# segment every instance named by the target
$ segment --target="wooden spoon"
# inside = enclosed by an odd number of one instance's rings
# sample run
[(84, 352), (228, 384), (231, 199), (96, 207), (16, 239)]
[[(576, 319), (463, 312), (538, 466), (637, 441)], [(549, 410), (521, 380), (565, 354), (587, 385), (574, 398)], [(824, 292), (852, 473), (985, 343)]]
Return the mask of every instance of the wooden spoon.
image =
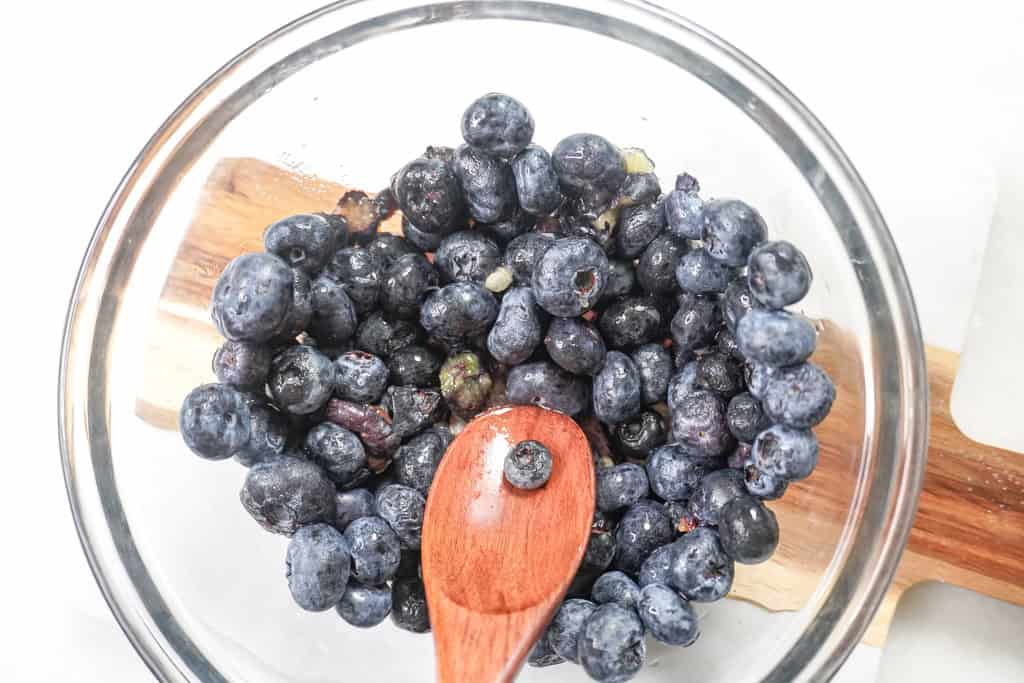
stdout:
[[(566, 415), (531, 406), (497, 408), (472, 420), (454, 440), (438, 467), (426, 506), (422, 547), (423, 574), (437, 659), (438, 680), (442, 683), (486, 683), (511, 681), (561, 601), (585, 552), (592, 522), (595, 497), (595, 475), (588, 442), (576, 423)], [(551, 479), (540, 489), (526, 491), (514, 488), (503, 479), (504, 459), (514, 445), (522, 440), (535, 440), (547, 446), (554, 458)]]

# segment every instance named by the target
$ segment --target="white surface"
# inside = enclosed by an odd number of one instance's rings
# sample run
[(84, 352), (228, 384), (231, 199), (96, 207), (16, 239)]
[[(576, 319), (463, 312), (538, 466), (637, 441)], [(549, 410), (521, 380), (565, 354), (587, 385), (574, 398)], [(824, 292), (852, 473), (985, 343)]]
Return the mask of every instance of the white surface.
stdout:
[[(141, 681), (149, 677), (103, 604), (79, 548), (65, 500), (56, 446), (55, 401), (56, 362), (65, 306), (81, 255), (106, 199), (138, 150), (167, 114), (211, 71), (257, 38), (319, 3), (307, 1), (180, 0), (172, 5), (98, 0), (91, 3), (21, 3), (7, 10), (5, 39), (0, 45), (6, 83), (2, 120), (7, 258), (0, 274), (10, 329), (3, 339), (5, 392), (0, 393), (6, 429), (4, 485), (0, 511), (7, 530), (5, 560), (0, 566), (0, 622), (5, 681)], [(1015, 138), (1012, 126), (1024, 113), (1018, 72), (1024, 63), (1024, 9), (995, 1), (920, 13), (874, 0), (840, 6), (835, 3), (745, 3), (731, 0), (716, 2), (665, 2), (745, 49), (797, 93), (834, 133), (865, 177), (885, 213), (908, 267), (928, 341), (957, 350), (963, 345), (999, 185), (999, 157)], [(873, 680), (879, 653), (860, 647), (838, 679), (848, 683)], [(906, 680), (932, 680), (929, 666), (939, 661), (918, 651)], [(958, 638), (926, 651), (953, 657)], [(986, 618), (987, 611), (964, 608), (966, 617)]]

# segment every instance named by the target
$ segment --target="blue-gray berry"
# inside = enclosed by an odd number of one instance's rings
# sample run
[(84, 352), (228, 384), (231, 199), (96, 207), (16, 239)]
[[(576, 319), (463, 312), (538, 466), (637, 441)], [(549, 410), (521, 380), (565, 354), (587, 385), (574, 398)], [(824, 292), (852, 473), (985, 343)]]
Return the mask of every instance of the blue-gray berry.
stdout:
[(452, 165), (463, 191), (468, 212), (472, 218), (481, 223), (491, 223), (511, 217), (517, 206), (516, 187), (511, 166), (505, 161), (468, 145), (462, 145), (456, 151), (454, 161)]
[(391, 527), (383, 518), (376, 516), (367, 516), (355, 520), (344, 530), (344, 535), (349, 544), (352, 561), (352, 576), (361, 583), (368, 585), (380, 585), (395, 577), (400, 563), (401, 555), (400, 540)]
[(699, 602), (711, 602), (726, 597), (731, 587), (735, 571), (733, 561), (722, 548), (718, 534), (715, 530), (705, 527), (700, 527), (684, 535), (675, 542), (675, 557), (672, 564), (671, 585), (689, 600)]
[(647, 475), (641, 466), (631, 463), (622, 463), (614, 466), (602, 468), (597, 471), (596, 478), (596, 509), (607, 512), (630, 506), (647, 496), (649, 488)]
[(468, 144), (485, 153), (501, 158), (510, 158), (524, 149), (532, 140), (535, 122), (526, 107), (516, 99), (501, 93), (489, 93), (475, 100), (463, 113), (461, 128), (463, 137)]
[(414, 489), (398, 484), (389, 484), (378, 490), (375, 503), (377, 514), (389, 524), (405, 547), (415, 549), (420, 547), (424, 520), (425, 502), (424, 496)]
[(311, 274), (318, 272), (333, 254), (336, 244), (337, 234), (326, 217), (320, 214), (298, 214), (280, 220), (267, 227), (263, 235), (264, 246), (267, 252), (274, 254), (284, 260), (292, 267), (301, 269)]
[(719, 525), (721, 510), (735, 499), (748, 496), (743, 474), (739, 470), (729, 469), (722, 469), (707, 474), (698, 485), (689, 500), (689, 511), (698, 521), (711, 526)]
[(352, 580), (336, 608), (338, 613), (348, 624), (361, 628), (367, 628), (375, 626), (382, 622), (391, 612), (392, 604), (392, 589), (386, 585), (382, 586), (364, 586)]
[(248, 471), (240, 495), (240, 502), (259, 524), (269, 531), (289, 536), (303, 526), (317, 522), (331, 522), (335, 515), (335, 486), (319, 466), (303, 459), (286, 455), (253, 465)]
[(367, 464), (367, 457), (363, 444), (354, 433), (331, 422), (323, 422), (312, 428), (306, 435), (303, 445), (304, 452), (311, 461), (320, 466), (331, 480), (340, 485), (345, 485), (351, 482)]
[(443, 339), (454, 340), (466, 339), (483, 333), (489, 330), (497, 315), (498, 306), (493, 294), (478, 284), (467, 282), (455, 282), (431, 293), (427, 296), (420, 310), (420, 324), (428, 333)]
[(726, 404), (722, 397), (714, 392), (703, 390), (696, 390), (685, 396), (676, 406), (672, 413), (672, 436), (677, 441), (691, 447), (706, 456), (717, 456), (724, 453), (735, 445), (735, 441), (728, 429), (726, 418)]
[(548, 641), (551, 648), (556, 654), (565, 659), (579, 664), (577, 644), (580, 632), (586, 619), (594, 612), (597, 607), (592, 601), (580, 599), (568, 599), (561, 604), (548, 628)]
[(640, 588), (631, 578), (621, 571), (611, 571), (603, 574), (597, 578), (591, 590), (591, 597), (596, 604), (617, 603), (627, 606), (636, 607), (640, 596)]
[(748, 564), (756, 564), (768, 560), (774, 552), (779, 543), (779, 529), (775, 514), (758, 499), (747, 496), (732, 501), (721, 509), (718, 526), (722, 546), (726, 553), (737, 562)]
[(629, 507), (616, 528), (616, 550), (614, 564), (616, 568), (630, 574), (635, 574), (653, 550), (671, 541), (675, 535), (671, 522), (662, 505), (648, 500), (642, 500)]
[(686, 253), (679, 259), (675, 272), (677, 282), (680, 288), (684, 291), (700, 294), (724, 292), (734, 273), (733, 269), (728, 265), (712, 258), (705, 249), (695, 249)]
[(532, 287), (538, 304), (552, 315), (563, 317), (578, 316), (593, 307), (600, 299), (607, 282), (609, 266), (606, 254), (597, 244), (586, 238), (565, 238), (558, 240), (541, 255), (532, 271)]
[(550, 362), (541, 361), (517, 365), (509, 371), (506, 382), (506, 396), (511, 403), (522, 405), (531, 404), (559, 411), (571, 416), (583, 412), (587, 407), (590, 400), (589, 383), (582, 378), (566, 372)]
[(341, 532), (329, 525), (321, 523), (305, 526), (297, 530), (289, 542), (286, 559), (286, 575), (292, 597), (299, 606), (308, 611), (325, 611), (336, 605), (344, 594), (349, 580), (351, 559), (348, 544)]
[(616, 351), (609, 351), (606, 356), (604, 365), (593, 380), (593, 404), (594, 414), (602, 421), (609, 424), (622, 422), (638, 414), (642, 408), (641, 385), (639, 372), (631, 359), (626, 354)]
[(205, 384), (191, 391), (184, 400), (179, 415), (179, 430), (187, 446), (200, 457), (211, 460), (220, 460), (228, 458), (248, 444), (251, 434), (251, 420), (249, 408), (242, 393), (227, 384)]
[(764, 220), (756, 210), (742, 201), (733, 199), (715, 199), (705, 205), (703, 213), (704, 223), (703, 235), (704, 249), (717, 261), (732, 266), (744, 266), (754, 247), (766, 239), (767, 229)]
[(487, 337), (487, 347), (493, 358), (506, 365), (516, 365), (528, 359), (540, 344), (543, 336), (543, 318), (532, 291), (529, 287), (514, 287), (503, 296), (497, 317)]
[(551, 319), (544, 340), (545, 346), (551, 360), (568, 372), (581, 375), (593, 375), (603, 367), (607, 350), (603, 338), (592, 323), (578, 318), (556, 318)]
[(343, 532), (352, 522), (359, 518), (372, 516), (376, 514), (375, 496), (369, 490), (362, 488), (357, 488), (339, 492), (335, 495), (335, 515), (333, 523), (338, 530)]
[(553, 463), (550, 451), (542, 444), (536, 441), (526, 440), (516, 444), (504, 461), (503, 470), (506, 481), (516, 488), (526, 490), (536, 489), (544, 485), (549, 479), (552, 473)]
[(636, 675), (645, 662), (646, 650), (644, 638), (644, 627), (635, 610), (615, 603), (599, 606), (589, 617), (580, 632), (578, 650), (580, 664), (592, 679), (606, 683), (622, 683)]
[(638, 615), (649, 633), (656, 639), (666, 644), (678, 646), (687, 646), (695, 642), (700, 633), (697, 616), (692, 606), (677, 593), (665, 584), (650, 584), (640, 591), (637, 609)]
[(330, 358), (311, 346), (299, 345), (287, 348), (274, 357), (268, 379), (268, 385), (275, 402), (284, 412), (299, 415), (311, 414), (322, 407), (330, 397), (335, 387), (335, 367)]
[(377, 356), (361, 351), (348, 351), (335, 358), (336, 378), (335, 393), (342, 399), (358, 403), (374, 403), (378, 401), (386, 388), (389, 373), (388, 366)]
[(771, 376), (763, 392), (762, 403), (765, 412), (772, 421), (796, 428), (810, 428), (821, 422), (828, 414), (836, 395), (835, 387), (828, 375), (819, 367), (811, 363), (802, 364), (782, 368)]
[(258, 343), (268, 341), (280, 333), (287, 322), (293, 305), (294, 277), (292, 270), (283, 260), (272, 254), (260, 253), (247, 253), (234, 258), (223, 271), (214, 288), (211, 299), (211, 311), (213, 320), (218, 330), (226, 339)]
[(813, 353), (816, 343), (816, 332), (812, 323), (803, 316), (781, 311), (756, 309), (748, 312), (740, 321), (736, 328), (736, 338), (739, 349), (748, 360), (775, 367), (791, 365), (803, 362)]
[(748, 257), (747, 281), (753, 296), (766, 307), (777, 309), (796, 303), (804, 297), (809, 289), (813, 279), (811, 270), (804, 255), (788, 241), (769, 241), (756, 246)]
[(811, 430), (793, 428), (783, 425), (774, 425), (760, 433), (754, 441), (751, 457), (755, 467), (769, 475), (791, 480), (799, 480), (810, 476), (818, 461), (819, 449), (817, 438)]
[(693, 448), (680, 443), (670, 443), (656, 449), (649, 455), (645, 464), (648, 482), (655, 494), (667, 501), (681, 501), (689, 499), (703, 477), (710, 472), (720, 468), (722, 464), (720, 459), (704, 457), (700, 452)]
[(659, 343), (648, 343), (640, 346), (632, 352), (631, 356), (640, 376), (642, 401), (646, 406), (665, 401), (667, 397), (669, 383), (672, 377), (674, 368), (671, 354)]
[(517, 154), (511, 161), (519, 204), (526, 213), (538, 215), (549, 215), (561, 205), (563, 199), (550, 155), (540, 146), (531, 144)]

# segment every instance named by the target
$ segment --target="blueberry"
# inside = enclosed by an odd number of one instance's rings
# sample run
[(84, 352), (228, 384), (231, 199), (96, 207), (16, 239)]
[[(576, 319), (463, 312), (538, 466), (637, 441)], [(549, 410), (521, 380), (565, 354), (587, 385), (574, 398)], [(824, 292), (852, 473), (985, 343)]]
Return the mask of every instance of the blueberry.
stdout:
[(598, 607), (588, 618), (580, 631), (578, 649), (580, 662), (587, 674), (592, 678), (603, 683), (621, 683), (634, 677), (643, 665), (646, 654), (643, 625), (635, 610), (613, 603)]
[(676, 189), (666, 195), (664, 205), (669, 231), (680, 238), (695, 240), (701, 239), (703, 235), (704, 223), (704, 203), (698, 194), (699, 188), (694, 183), (685, 189)]
[(421, 254), (405, 254), (396, 260), (385, 272), (383, 277), (380, 297), (383, 310), (395, 316), (405, 318), (415, 318), (422, 300), (428, 291), (436, 287), (438, 282), (438, 275), (433, 265)]
[(606, 354), (605, 364), (593, 380), (593, 413), (603, 422), (610, 424), (622, 422), (638, 414), (642, 406), (640, 376), (635, 364), (626, 354), (616, 351), (611, 351)]
[(587, 383), (582, 379), (559, 368), (550, 362), (541, 362), (520, 364), (509, 371), (506, 382), (507, 399), (514, 404), (532, 404), (564, 413), (571, 416), (582, 412), (586, 409), (590, 398)]
[(715, 346), (718, 351), (738, 361), (744, 361), (745, 357), (739, 349), (738, 344), (734, 335), (729, 329), (725, 328), (719, 331), (715, 337)]
[(641, 500), (627, 509), (616, 529), (616, 552), (614, 562), (616, 568), (630, 574), (635, 574), (654, 549), (672, 541), (674, 532), (671, 521), (662, 506), (651, 501)]
[(683, 291), (701, 294), (708, 293), (720, 293), (724, 291), (734, 275), (733, 269), (727, 265), (715, 260), (703, 249), (696, 249), (683, 255), (678, 262), (675, 271), (676, 279), (679, 286)]
[(596, 580), (592, 589), (592, 597), (594, 602), (598, 604), (615, 603), (635, 608), (640, 598), (640, 589), (634, 581), (621, 571), (611, 571), (603, 574)]
[(499, 244), (506, 245), (514, 239), (530, 231), (536, 225), (536, 216), (517, 209), (509, 218), (478, 226)]
[(349, 578), (351, 561), (347, 542), (341, 532), (331, 526), (322, 523), (301, 527), (292, 537), (288, 545), (286, 560), (286, 575), (293, 599), (302, 608), (309, 611), (325, 611), (336, 605), (344, 595)]
[(717, 531), (706, 527), (700, 527), (684, 535), (675, 542), (675, 554), (669, 584), (689, 600), (699, 602), (713, 602), (726, 596), (731, 588), (734, 575), (734, 565), (732, 559), (724, 552)]
[(312, 315), (308, 325), (308, 330), (321, 346), (334, 347), (344, 344), (351, 338), (357, 329), (358, 317), (355, 305), (349, 296), (346, 286), (322, 274), (311, 284), (311, 293)]
[(391, 588), (385, 585), (380, 587), (361, 585), (355, 582), (351, 582), (337, 605), (337, 612), (348, 624), (362, 628), (367, 628), (375, 626), (382, 622), (389, 614), (392, 608), (392, 593)]
[(532, 273), (532, 287), (538, 304), (553, 316), (570, 317), (580, 315), (594, 306), (600, 298), (608, 278), (608, 260), (603, 250), (590, 240), (579, 238), (567, 238), (558, 240), (542, 254)]
[(289, 421), (266, 399), (265, 393), (243, 393), (244, 401), (248, 407), (250, 418), (249, 438), (245, 446), (233, 453), (235, 460), (247, 467), (277, 457), (285, 452), (289, 435)]
[(662, 584), (651, 584), (641, 589), (637, 609), (638, 614), (646, 629), (655, 639), (670, 645), (687, 646), (695, 642), (700, 633), (697, 616), (692, 606), (671, 588)]
[(387, 522), (379, 516), (367, 516), (355, 520), (344, 530), (344, 537), (349, 543), (352, 562), (352, 577), (361, 583), (368, 585), (381, 585), (395, 576), (400, 562), (400, 543), (398, 537)]
[(657, 206), (653, 204), (646, 204), (621, 208), (615, 237), (617, 251), (620, 257), (632, 259), (640, 256), (654, 238), (658, 236), (665, 228), (665, 220), (663, 211)]
[(772, 366), (792, 365), (803, 362), (813, 353), (816, 343), (816, 332), (812, 323), (802, 316), (783, 311), (757, 309), (751, 311), (742, 318), (736, 329), (736, 338), (740, 350), (749, 360)]
[(603, 205), (592, 207), (585, 198), (577, 198), (568, 201), (560, 213), (558, 220), (558, 232), (564, 238), (585, 238), (595, 243), (610, 257), (615, 251), (614, 235), (618, 217), (618, 208), (607, 208)]
[(636, 272), (631, 261), (609, 259), (608, 281), (601, 298), (602, 302), (614, 300), (633, 292), (636, 282)]
[(506, 162), (467, 145), (462, 145), (456, 151), (453, 167), (461, 186), (469, 214), (477, 221), (483, 223), (489, 223), (510, 218), (517, 206), (516, 187), (511, 166)]
[(768, 384), (772, 377), (776, 374), (777, 368), (772, 367), (764, 364), (753, 362), (748, 362), (746, 366), (747, 370), (746, 379), (748, 390), (751, 395), (760, 400), (763, 400)]
[(397, 202), (405, 217), (421, 231), (432, 234), (448, 232), (456, 227), (463, 219), (465, 207), (463, 193), (453, 168), (442, 160), (419, 158), (409, 163), (398, 172), (391, 183)]
[(756, 564), (768, 560), (774, 552), (779, 543), (779, 529), (775, 514), (760, 501), (749, 496), (742, 496), (725, 505), (720, 512), (720, 520), (718, 526), (723, 549), (734, 561), (746, 564)]
[[(647, 203), (656, 202), (661, 195), (661, 188), (657, 176), (653, 173), (628, 173), (619, 191), (620, 203), (625, 206), (632, 206)], [(663, 208), (659, 206), (657, 211), (664, 212)]]
[(179, 415), (179, 430), (187, 446), (200, 457), (211, 460), (220, 460), (228, 458), (248, 445), (251, 434), (251, 420), (249, 407), (241, 393), (230, 386), (222, 384), (205, 384), (191, 391), (184, 400)]
[(213, 355), (213, 370), (219, 381), (239, 389), (263, 390), (270, 367), (271, 351), (267, 346), (245, 342), (228, 340)]
[(551, 648), (555, 653), (567, 660), (578, 663), (577, 642), (584, 622), (594, 612), (597, 607), (592, 601), (581, 599), (569, 599), (564, 601), (557, 611), (548, 628), (548, 641)]
[(446, 446), (441, 435), (434, 430), (427, 430), (411, 439), (399, 448), (395, 455), (393, 466), (396, 478), (399, 483), (419, 491), (425, 497), (430, 488), (436, 470), (445, 452)]
[(563, 199), (550, 155), (540, 146), (531, 144), (516, 155), (511, 162), (519, 204), (525, 212), (537, 215), (547, 215), (559, 208)]
[(740, 266), (745, 265), (754, 247), (766, 239), (767, 233), (765, 222), (757, 211), (742, 201), (731, 199), (717, 199), (706, 203), (703, 212), (704, 223), (703, 232), (704, 248), (713, 259), (730, 266)]
[(429, 611), (423, 584), (419, 578), (402, 578), (395, 581), (392, 588), (392, 604), (391, 619), (398, 628), (415, 633), (425, 633), (430, 631)]
[(229, 340), (258, 343), (267, 341), (279, 334), (287, 322), (294, 301), (294, 278), (292, 270), (283, 260), (271, 254), (259, 253), (247, 253), (234, 258), (223, 271), (214, 288), (211, 300), (211, 311), (213, 320), (219, 332)]
[(684, 365), (671, 379), (668, 386), (666, 401), (670, 411), (675, 411), (677, 407), (683, 398), (697, 389), (696, 383), (697, 377), (698, 361), (690, 361)]
[(389, 524), (405, 547), (416, 549), (420, 547), (424, 518), (425, 500), (424, 496), (414, 489), (398, 484), (391, 484), (383, 487), (377, 491), (376, 500), (377, 514)]
[(580, 572), (602, 572), (610, 566), (615, 554), (615, 539), (613, 530), (609, 528), (596, 527), (592, 529), (580, 568)]
[(515, 365), (521, 363), (530, 357), (541, 342), (543, 334), (543, 320), (532, 290), (528, 287), (515, 287), (507, 292), (502, 299), (497, 317), (488, 335), (487, 346), (490, 353), (499, 362), (510, 365)]
[(268, 386), (277, 405), (286, 413), (301, 415), (312, 413), (322, 407), (330, 396), (335, 385), (335, 367), (329, 358), (310, 346), (300, 345), (287, 348), (274, 357), (268, 379)]
[(290, 456), (283, 456), (254, 465), (249, 469), (240, 493), (241, 503), (259, 524), (269, 531), (290, 536), (299, 528), (312, 523), (333, 521), (335, 514), (335, 486), (320, 467), (306, 460)]
[(669, 233), (663, 233), (651, 241), (639, 259), (636, 268), (636, 275), (639, 286), (646, 292), (654, 294), (669, 294), (677, 291), (678, 287), (676, 272), (682, 259), (689, 249), (687, 242)]
[(578, 375), (592, 375), (598, 372), (605, 362), (606, 348), (603, 339), (593, 324), (578, 318), (553, 318), (548, 327), (544, 340), (545, 346), (550, 358), (563, 369)]
[(726, 398), (730, 398), (740, 392), (744, 387), (743, 370), (740, 364), (724, 353), (713, 352), (701, 356), (697, 362), (696, 387), (716, 392)]
[(263, 239), (265, 250), (281, 258), (294, 268), (298, 268), (312, 274), (318, 272), (334, 252), (336, 243), (336, 232), (325, 216), (316, 214), (297, 214), (272, 223), (264, 232)]
[(599, 318), (599, 326), (605, 341), (610, 347), (621, 349), (648, 343), (662, 335), (668, 321), (663, 318), (662, 311), (649, 296), (626, 296), (610, 303)]
[(707, 456), (718, 456), (735, 446), (735, 441), (728, 429), (725, 417), (726, 411), (726, 404), (722, 397), (713, 392), (702, 390), (698, 390), (689, 394), (678, 403), (672, 414), (672, 432), (673, 438)]
[(362, 442), (368, 454), (380, 457), (390, 455), (400, 444), (400, 437), (394, 433), (394, 429), (379, 407), (345, 401), (338, 399), (330, 399), (327, 404), (326, 419), (357, 434)]
[(670, 354), (661, 344), (649, 343), (640, 346), (632, 352), (631, 357), (640, 375), (642, 400), (644, 404), (649, 405), (665, 401), (669, 384), (673, 371), (673, 362)]
[(599, 204), (606, 200), (616, 196), (626, 177), (625, 161), (619, 149), (600, 136), (581, 132), (565, 138), (556, 145), (552, 153), (552, 163), (562, 189), (565, 194), (574, 197), (586, 196)]
[(454, 413), (468, 418), (476, 414), (485, 407), (493, 387), (492, 378), (483, 365), (479, 355), (470, 351), (463, 351), (450, 356), (445, 362), (440, 371), (441, 392), (447, 401), (449, 407)]
[(379, 311), (370, 314), (359, 324), (355, 336), (355, 343), (357, 348), (385, 359), (402, 348), (420, 342), (422, 335), (418, 326), (404, 320), (389, 318)]
[(547, 630), (546, 628), (531, 649), (527, 659), (527, 665), (534, 667), (546, 667), (564, 663), (565, 659), (556, 654), (551, 648), (549, 643)]
[(351, 523), (357, 519), (376, 515), (375, 497), (369, 490), (362, 488), (357, 488), (339, 492), (335, 495), (335, 516), (333, 521), (334, 527), (343, 532)]
[(630, 463), (624, 463), (619, 465), (598, 469), (596, 477), (596, 509), (607, 512), (630, 506), (648, 495), (648, 478), (642, 466)]
[(643, 587), (654, 584), (666, 584), (670, 581), (672, 567), (675, 557), (675, 543), (669, 543), (655, 549), (642, 564), (638, 576), (638, 586)]
[(322, 467), (331, 480), (342, 485), (350, 482), (367, 463), (367, 457), (363, 446), (357, 436), (350, 431), (330, 422), (325, 422), (316, 426), (308, 432), (304, 440), (303, 449), (311, 461)]
[(699, 521), (708, 525), (714, 526), (719, 523), (721, 511), (723, 507), (737, 498), (748, 496), (742, 472), (732, 469), (723, 469), (707, 474), (696, 488), (689, 501), (689, 511)]
[(415, 435), (442, 417), (445, 411), (445, 403), (441, 394), (437, 391), (401, 386), (389, 388), (388, 393), (390, 399), (392, 418), (392, 429), (395, 435), (402, 439)]
[(813, 278), (811, 270), (803, 254), (789, 242), (781, 241), (769, 241), (761, 244), (754, 248), (747, 261), (747, 276), (748, 284), (753, 295), (760, 303), (769, 308), (778, 309), (799, 302), (809, 290)]
[(366, 249), (376, 255), (384, 268), (387, 268), (402, 256), (419, 253), (414, 246), (400, 236), (389, 233), (379, 233), (372, 241), (367, 244)]
[(796, 428), (810, 428), (821, 422), (828, 414), (836, 395), (835, 388), (829, 376), (819, 367), (811, 363), (803, 363), (793, 366), (782, 368), (771, 376), (763, 392), (762, 403), (765, 412), (772, 421)]
[(535, 266), (545, 251), (555, 243), (555, 236), (549, 233), (535, 232), (528, 232), (510, 241), (505, 251), (504, 262), (512, 270), (517, 283), (528, 285), (532, 282), (532, 276)]
[(484, 153), (501, 158), (510, 158), (526, 148), (532, 139), (534, 131), (534, 121), (526, 107), (516, 99), (501, 93), (489, 93), (475, 100), (463, 113), (461, 130), (463, 137), (468, 144)]
[(527, 440), (518, 443), (506, 457), (503, 468), (505, 480), (515, 488), (526, 490), (536, 489), (546, 484), (552, 473), (553, 463), (550, 451), (541, 443), (531, 440)]
[(663, 420), (660, 414), (653, 410), (644, 410), (634, 418), (614, 425), (611, 430), (613, 443), (617, 454), (625, 458), (641, 460), (646, 459), (651, 451), (665, 443), (666, 439), (666, 432)]
[(688, 353), (710, 343), (713, 339), (720, 325), (720, 309), (717, 301), (706, 296), (689, 294), (683, 294), (680, 298), (678, 310), (671, 321), (670, 328), (674, 345), (678, 351)]
[(357, 247), (346, 247), (337, 251), (325, 267), (324, 274), (335, 282), (345, 285), (345, 289), (358, 313), (365, 314), (375, 309), (377, 305), (383, 273), (383, 264), (380, 257), (373, 251)]
[(751, 495), (764, 500), (775, 500), (781, 498), (788, 487), (788, 480), (784, 477), (767, 473), (754, 464), (752, 456), (750, 454), (741, 470), (744, 475), (746, 488)]
[(645, 465), (648, 480), (654, 493), (666, 501), (681, 501), (689, 499), (704, 476), (722, 466), (719, 459), (702, 457), (690, 447), (675, 442), (657, 448), (648, 456)]
[(303, 271), (296, 269), (292, 269), (293, 283), (293, 303), (279, 332), (267, 343), (272, 346), (278, 346), (292, 343), (309, 325), (313, 314), (312, 283), (308, 275)]
[(455, 282), (429, 294), (421, 307), (420, 316), (420, 324), (428, 333), (443, 339), (456, 340), (475, 336), (487, 332), (497, 315), (497, 301), (489, 291), (477, 284), (468, 282)]
[(676, 532), (681, 533), (686, 533), (699, 526), (699, 521), (690, 512), (688, 502), (678, 501), (668, 501), (664, 503), (664, 508), (669, 517)]
[(390, 384), (396, 386), (438, 387), (438, 375), (442, 362), (438, 354), (428, 348), (417, 345), (409, 345), (392, 353), (387, 362)]
[(751, 310), (762, 306), (751, 294), (744, 275), (738, 275), (728, 284), (722, 296), (723, 317), (729, 331), (735, 332), (739, 321)]
[(373, 403), (379, 400), (387, 384), (389, 371), (387, 365), (378, 357), (362, 351), (349, 351), (343, 353), (334, 361), (336, 372), (335, 393), (342, 399), (359, 403)]
[(348, 221), (345, 216), (339, 214), (320, 212), (316, 212), (315, 215), (326, 220), (329, 227), (333, 234), (334, 244), (334, 250), (348, 245), (349, 237), (349, 230)]
[(789, 480), (800, 480), (809, 476), (817, 464), (819, 452), (818, 442), (813, 432), (807, 429), (797, 429), (782, 425), (774, 425), (759, 434), (754, 441), (751, 458), (756, 468), (773, 477), (779, 477)]
[(726, 419), (729, 430), (738, 441), (751, 443), (761, 431), (770, 426), (770, 421), (764, 413), (760, 402), (749, 393), (744, 392), (736, 395), (730, 401), (727, 408)]
[(433, 233), (422, 230), (409, 221), (407, 217), (403, 216), (401, 226), (404, 239), (421, 252), (427, 253), (436, 251), (440, 246), (446, 236), (457, 229), (458, 225), (442, 232), (435, 232)]

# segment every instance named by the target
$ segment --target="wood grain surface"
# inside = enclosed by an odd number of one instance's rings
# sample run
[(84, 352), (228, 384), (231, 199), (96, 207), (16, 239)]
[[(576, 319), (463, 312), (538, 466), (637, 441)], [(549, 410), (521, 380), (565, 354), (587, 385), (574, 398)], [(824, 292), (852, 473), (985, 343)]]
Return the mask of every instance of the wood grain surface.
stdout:
[[(595, 492), (594, 474), (588, 441), (574, 421), (565, 415), (531, 406), (495, 409), (471, 421), (449, 447), (437, 470), (426, 508), (422, 548), (423, 570), (438, 665), (438, 679), (443, 683), (469, 681), (484, 683), (511, 681), (563, 597), (585, 551), (590, 532)], [(517, 490), (504, 480), (502, 467), (506, 455), (517, 442), (525, 440), (538, 440), (552, 452), (553, 466), (551, 477), (545, 486), (533, 491)]]
[[(909, 586), (930, 580), (946, 582), (1024, 606), (1024, 456), (980, 444), (965, 437), (951, 420), (948, 399), (958, 367), (958, 354), (931, 347), (927, 349), (931, 407), (929, 462), (914, 528), (894, 581), (864, 640), (872, 644), (883, 643), (900, 594)], [(161, 428), (175, 429), (178, 406), (191, 387), (211, 379), (209, 359), (221, 340), (209, 321), (207, 309), (211, 289), (226, 262), (242, 251), (261, 249), (261, 232), (270, 222), (292, 213), (331, 210), (346, 188), (250, 159), (226, 159), (211, 174), (190, 225), (182, 227), (182, 241), (151, 322), (136, 409), (141, 418)], [(829, 564), (854, 497), (865, 430), (860, 352), (852, 340), (835, 326), (823, 321), (814, 360), (830, 371), (838, 386), (838, 398), (830, 416), (817, 430), (822, 447), (821, 463), (809, 479), (792, 485), (784, 498), (771, 504), (783, 529), (780, 547), (773, 560), (761, 565), (738, 567), (732, 597), (748, 600), (772, 610), (797, 610), (812, 596)], [(383, 229), (397, 232), (400, 223), (393, 217)]]

